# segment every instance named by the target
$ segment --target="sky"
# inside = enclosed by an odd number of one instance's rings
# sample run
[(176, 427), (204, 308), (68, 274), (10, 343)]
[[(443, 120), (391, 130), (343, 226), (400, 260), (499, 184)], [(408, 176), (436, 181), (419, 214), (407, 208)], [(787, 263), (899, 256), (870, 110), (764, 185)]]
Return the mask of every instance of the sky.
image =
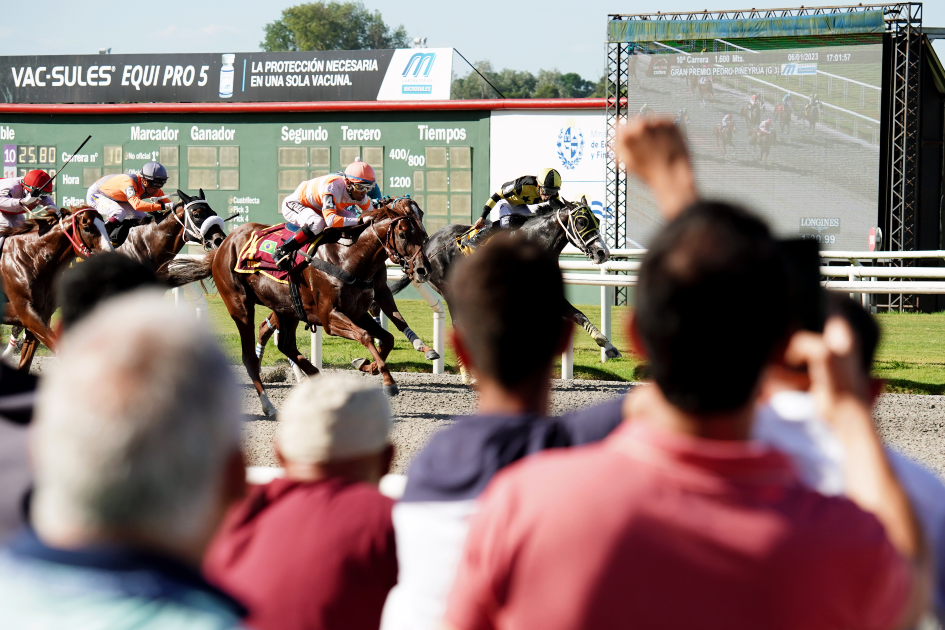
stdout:
[[(388, 25), (404, 25), (411, 37), (427, 37), (427, 47), (455, 48), (472, 62), (490, 60), (494, 67), (536, 72), (544, 68), (576, 73), (592, 81), (601, 76), (605, 65), (605, 32), (608, 13), (667, 12), (741, 8), (749, 4), (759, 8), (791, 6), (783, 0), (729, 0), (713, 5), (706, 0), (665, 0), (658, 5), (648, 2), (603, 0), (474, 0), (363, 0), (368, 9), (380, 11)], [(162, 0), (145, 11), (126, 0), (98, 0), (78, 6), (73, 0), (46, 0), (42, 7), (42, 29), (21, 29), (19, 25), (35, 23), (37, 16), (31, 2), (8, 2), (0, 29), (0, 55), (87, 54), (110, 47), (113, 53), (150, 53), (247, 52), (258, 51), (265, 24), (278, 19), (283, 9), (301, 2), (280, 0)], [(924, 2), (923, 25), (945, 27), (945, 0)], [(945, 41), (940, 40), (934, 45), (941, 59), (945, 59)]]

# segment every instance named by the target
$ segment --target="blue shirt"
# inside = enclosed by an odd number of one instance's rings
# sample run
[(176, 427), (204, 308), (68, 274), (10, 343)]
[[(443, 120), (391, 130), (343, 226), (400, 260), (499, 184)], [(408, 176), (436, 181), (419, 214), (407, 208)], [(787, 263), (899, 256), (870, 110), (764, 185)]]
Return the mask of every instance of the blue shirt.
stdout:
[(81, 628), (85, 630), (121, 630), (127, 628), (138, 630), (220, 630), (240, 627), (240, 620), (247, 612), (240, 604), (205, 581), (197, 571), (173, 559), (153, 553), (119, 546), (104, 546), (73, 550), (49, 548), (33, 532), (25, 532), (0, 553), (0, 628)]

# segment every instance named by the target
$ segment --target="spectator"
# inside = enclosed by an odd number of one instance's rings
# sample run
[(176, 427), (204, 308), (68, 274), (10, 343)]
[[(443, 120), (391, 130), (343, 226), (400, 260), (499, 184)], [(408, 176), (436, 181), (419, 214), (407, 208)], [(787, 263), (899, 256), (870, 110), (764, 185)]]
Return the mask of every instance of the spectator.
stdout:
[[(803, 484), (827, 496), (843, 495), (845, 491), (844, 466), (844, 449), (832, 426), (818, 414), (815, 402), (808, 392), (810, 381), (806, 373), (784, 365), (771, 365), (766, 372), (761, 397), (765, 402), (757, 413), (752, 436), (789, 456)], [(935, 563), (936, 588), (934, 602), (939, 618), (945, 620), (945, 485), (935, 473), (898, 452), (887, 448), (886, 455), (910, 499), (920, 520)], [(870, 408), (874, 406), (882, 390), (883, 380), (871, 377), (873, 362), (880, 338), (880, 329), (874, 318), (846, 294), (830, 293), (827, 298), (830, 312), (846, 321), (855, 337), (854, 364), (860, 369), (859, 377), (866, 386), (859, 390), (861, 401)]]
[[(500, 469), (522, 458), (545, 449), (592, 442), (604, 438), (620, 420), (590, 418), (582, 422), (548, 417), (553, 362), (570, 341), (572, 325), (562, 317), (564, 298), (562, 278), (555, 259), (536, 246), (501, 234), (470, 258), (460, 261), (451, 273), (450, 288), (449, 301), (453, 317), (453, 344), (459, 357), (476, 380), (479, 397), (476, 415), (456, 418), (453, 424), (435, 435), (410, 466), (404, 496), (394, 509), (400, 577), (385, 606), (383, 629), (427, 630), (439, 627), (446, 605), (446, 599), (467, 533), (469, 517), (476, 508), (479, 495)], [(521, 352), (521, 339), (526, 336), (532, 342), (526, 352)]]
[(205, 547), (228, 506), (245, 489), (245, 472), (240, 447), (239, 392), (230, 368), (208, 331), (155, 294), (139, 293), (115, 299), (75, 327), (62, 344), (58, 363), (40, 384), (31, 444), (35, 488), (32, 505), (34, 530), (23, 535), (0, 554), (0, 628), (93, 626), (118, 630), (126, 628), (236, 628), (243, 607), (201, 578), (198, 571)]
[(251, 611), (247, 623), (258, 630), (378, 629), (385, 597), (397, 580), (397, 563), (391, 514), (393, 502), (380, 494), (376, 486), (391, 464), (394, 451), (387, 438), (391, 423), (389, 403), (382, 391), (357, 379), (329, 376), (302, 381), (290, 394), (280, 415), (276, 444), (277, 454), (287, 476), (253, 488), (246, 499), (231, 510), (211, 546), (204, 566), (208, 578), (240, 597)]
[(110, 252), (93, 256), (65, 271), (56, 286), (56, 294), (57, 302), (60, 306), (60, 326), (63, 331), (67, 330), (104, 300), (138, 289), (158, 286), (153, 273), (139, 262), (125, 255)]
[[(792, 364), (807, 363), (825, 417), (835, 424), (848, 452), (849, 500), (822, 496), (800, 486), (786, 457), (748, 442), (760, 373), (787, 340), (787, 279), (774, 242), (763, 223), (724, 204), (699, 203), (683, 211), (654, 240), (640, 269), (636, 312), (628, 332), (648, 360), (654, 383), (646, 389), (644, 409), (602, 443), (569, 452), (548, 453), (503, 472), (491, 485), (474, 520), (449, 601), (446, 626), (460, 630), (495, 628), (617, 628), (631, 623), (638, 628), (891, 628), (914, 622), (922, 610), (924, 542), (907, 499), (887, 463), (866, 407), (854, 397), (845, 324), (832, 321), (823, 337), (803, 332), (793, 337), (787, 354)], [(751, 287), (751, 300), (743, 300), (745, 288)]]

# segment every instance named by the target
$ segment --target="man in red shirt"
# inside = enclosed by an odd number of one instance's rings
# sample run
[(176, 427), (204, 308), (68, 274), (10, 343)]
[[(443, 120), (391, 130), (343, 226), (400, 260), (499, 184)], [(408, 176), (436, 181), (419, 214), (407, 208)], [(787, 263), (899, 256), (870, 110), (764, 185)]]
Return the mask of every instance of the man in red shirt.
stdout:
[(830, 322), (824, 336), (797, 333), (786, 350), (788, 361), (807, 365), (825, 416), (838, 428), (848, 454), (849, 499), (825, 497), (802, 487), (785, 456), (749, 440), (759, 374), (786, 344), (789, 311), (787, 279), (768, 228), (747, 213), (723, 204), (699, 203), (682, 211), (654, 240), (640, 270), (636, 311), (628, 330), (638, 349), (647, 357), (654, 382), (640, 394), (647, 400), (632, 407), (640, 410), (602, 444), (537, 456), (501, 472), (487, 491), (471, 528), (447, 609), (446, 625), (457, 630), (500, 628), (565, 628), (873, 629), (905, 627), (918, 619), (924, 607), (928, 573), (924, 540), (911, 507), (887, 461), (867, 408), (857, 399), (849, 330), (842, 322)]
[(356, 379), (323, 375), (300, 383), (289, 396), (280, 415), (276, 451), (286, 471), (285, 478), (252, 488), (244, 501), (231, 510), (212, 543), (203, 567), (209, 579), (239, 598), (251, 611), (246, 623), (257, 630), (316, 630), (326, 628), (344, 628), (348, 630), (377, 630), (383, 605), (398, 576), (391, 511), (394, 503), (379, 493), (377, 483), (388, 471), (394, 451), (387, 438), (391, 421), (389, 403), (381, 390)]

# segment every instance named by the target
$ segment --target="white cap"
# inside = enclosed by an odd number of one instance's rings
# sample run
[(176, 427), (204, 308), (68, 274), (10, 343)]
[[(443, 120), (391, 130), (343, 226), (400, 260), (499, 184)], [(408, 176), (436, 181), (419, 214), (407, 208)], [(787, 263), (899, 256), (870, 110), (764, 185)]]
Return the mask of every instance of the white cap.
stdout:
[(332, 375), (320, 375), (305, 380), (293, 389), (279, 414), (279, 424), (276, 441), (280, 452), (286, 460), (306, 464), (322, 463), (349, 459), (378, 453), (389, 444), (388, 435), (391, 425), (391, 413), (387, 397), (380, 388), (369, 384), (362, 379)]
[(233, 64), (235, 60), (235, 54), (222, 54), (222, 63), (225, 64)]

